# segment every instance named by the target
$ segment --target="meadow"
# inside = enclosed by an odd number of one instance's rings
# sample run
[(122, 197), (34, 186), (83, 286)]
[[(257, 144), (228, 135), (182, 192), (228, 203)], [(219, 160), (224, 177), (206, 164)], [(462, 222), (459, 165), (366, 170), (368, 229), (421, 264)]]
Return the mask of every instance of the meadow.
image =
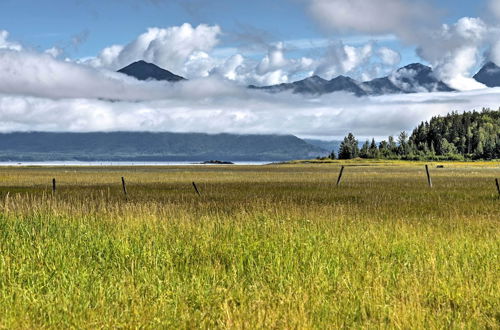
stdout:
[[(444, 163), (444, 169), (430, 163), (434, 188), (428, 187), (423, 163), (350, 161), (321, 164), (294, 164), (255, 166), (128, 167), (0, 167), (0, 328), (340, 328), (500, 328), (500, 198), (493, 179), (500, 178), (500, 163)], [(335, 185), (341, 164), (347, 165), (340, 186)], [(127, 180), (128, 197), (126, 201), (121, 186), (121, 176)], [(57, 179), (57, 191), (52, 193), (52, 177)], [(201, 196), (195, 194), (192, 181), (197, 183)]]

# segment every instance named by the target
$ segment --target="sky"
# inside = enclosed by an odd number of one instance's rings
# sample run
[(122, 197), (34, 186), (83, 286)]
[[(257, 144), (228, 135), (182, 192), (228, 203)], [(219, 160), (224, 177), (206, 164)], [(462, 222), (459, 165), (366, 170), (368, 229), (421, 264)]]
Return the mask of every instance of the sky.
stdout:
[[(460, 111), (500, 106), (499, 89), (487, 89), (470, 77), (488, 60), (500, 65), (500, 0), (368, 0), (103, 0), (0, 0), (0, 131), (111, 131), (115, 130), (229, 133), (276, 133), (328, 139), (341, 137), (351, 131), (361, 137), (381, 137), (412, 129), (420, 121), (455, 110)], [(291, 82), (316, 74), (328, 80), (342, 74), (363, 81), (391, 74), (395, 69), (414, 62), (420, 62), (432, 67), (439, 78), (459, 91), (455, 93), (434, 93), (357, 98), (343, 93), (313, 97), (285, 94), (273, 95), (245, 89), (248, 84), (267, 85)], [(114, 72), (139, 59), (154, 63), (190, 80), (176, 85), (157, 82), (141, 82)]]

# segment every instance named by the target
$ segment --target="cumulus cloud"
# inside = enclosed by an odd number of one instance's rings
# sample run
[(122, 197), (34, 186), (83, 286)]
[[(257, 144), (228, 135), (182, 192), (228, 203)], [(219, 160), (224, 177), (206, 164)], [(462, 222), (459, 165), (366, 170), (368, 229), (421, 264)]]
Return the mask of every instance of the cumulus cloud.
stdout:
[(321, 59), (319, 64), (315, 70), (315, 74), (316, 74), (326, 79), (331, 79), (336, 76), (346, 74), (352, 71), (368, 61), (371, 57), (373, 53), (373, 45), (370, 43), (360, 47), (353, 47), (339, 42), (331, 45), (327, 48), (326, 55)]
[[(260, 60), (255, 54), (246, 56), (238, 52), (237, 48), (231, 48), (229, 53), (215, 48), (222, 32), (218, 26), (201, 25), (194, 27), (189, 24), (164, 29), (158, 28), (151, 28), (126, 45), (113, 45), (102, 50), (99, 56), (81, 61), (96, 68), (115, 70), (141, 59), (154, 63), (166, 69), (190, 79), (217, 75), (236, 82), (242, 85), (272, 85), (294, 81), (313, 74), (317, 74), (329, 79), (337, 75), (351, 73), (361, 78), (372, 77), (376, 74), (388, 73), (397, 63), (398, 53), (388, 48), (384, 47), (375, 52), (375, 43), (366, 41), (364, 45), (352, 46), (339, 41), (331, 43), (320, 57), (312, 58), (304, 56), (300, 57), (289, 57), (289, 53), (295, 49), (296, 45), (292, 40), (289, 48), (286, 42), (266, 43), (262, 40), (257, 41), (259, 48), (267, 47), (267, 51)], [(366, 65), (372, 56), (379, 56), (383, 65), (377, 64)], [(367, 72), (362, 75), (359, 70), (361, 65), (365, 65), (362, 69)], [(48, 54), (57, 54), (53, 49)]]
[(311, 71), (314, 64), (314, 60), (304, 57), (297, 59), (292, 59), (286, 58), (286, 49), (284, 43), (278, 43), (269, 47), (268, 52), (258, 64), (253, 67), (251, 63), (247, 63), (244, 68), (247, 68), (239, 71), (244, 75), (239, 79), (243, 78), (243, 80), (262, 85), (271, 85), (289, 82), (294, 75), (300, 72)]
[(194, 56), (209, 52), (218, 44), (221, 31), (219, 26), (211, 26), (203, 24), (194, 27), (187, 23), (182, 25), (164, 29), (160, 28), (150, 28), (127, 45), (114, 45), (104, 49), (98, 57), (88, 60), (88, 63), (96, 67), (103, 67), (114, 70), (119, 69), (133, 62), (140, 60), (144, 60), (158, 65), (178, 74), (190, 75), (194, 72), (185, 69), (185, 64)]
[(400, 64), (401, 60), (401, 55), (397, 52), (387, 47), (382, 47), (377, 50), (377, 52), (381, 59), (383, 64), (391, 66), (395, 66)]
[[(370, 79), (378, 74), (387, 73), (393, 70), (398, 62), (399, 53), (385, 47), (380, 48), (370, 42), (358, 47), (347, 45), (341, 42), (333, 42), (326, 48), (324, 53), (316, 58), (303, 57), (290, 59), (287, 55), (288, 50), (283, 42), (269, 46), (268, 53), (259, 61), (247, 58), (240, 54), (233, 55), (225, 61), (217, 65), (211, 72), (237, 82), (242, 85), (254, 84), (259, 85), (273, 85), (295, 81), (315, 74), (327, 79), (331, 79), (339, 75), (348, 74), (360, 79)], [(394, 58), (389, 60), (390, 55)]]
[(466, 90), (484, 88), (484, 86), (470, 77), (470, 72), (477, 64), (482, 62), (482, 48), (487, 40), (488, 32), (488, 27), (481, 19), (464, 17), (458, 20), (455, 24), (451, 25), (444, 24), (440, 30), (430, 35), (423, 40), (418, 50), (418, 54), (424, 59), (432, 64), (438, 76), (452, 87), (461, 90)]
[(256, 85), (271, 85), (285, 83), (295, 79), (297, 75), (304, 74), (311, 75), (317, 63), (315, 60), (306, 57), (296, 58), (287, 58), (287, 50), (283, 42), (269, 45), (267, 53), (260, 61), (237, 54), (232, 56), (218, 64), (212, 69), (211, 73), (217, 75), (233, 80), (241, 85), (255, 84)]

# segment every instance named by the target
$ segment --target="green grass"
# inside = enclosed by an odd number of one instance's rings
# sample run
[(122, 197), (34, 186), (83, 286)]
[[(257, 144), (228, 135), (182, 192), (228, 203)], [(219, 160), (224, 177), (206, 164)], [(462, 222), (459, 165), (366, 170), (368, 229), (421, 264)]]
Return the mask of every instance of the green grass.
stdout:
[[(0, 168), (0, 328), (160, 328), (336, 328), (341, 327), (388, 328), (500, 328), (500, 200), (493, 180), (500, 175), (500, 163), (446, 163), (444, 169), (431, 168), (435, 188), (429, 189), (422, 163), (393, 163), (348, 162), (345, 172), (341, 187), (335, 186), (340, 164), (246, 166), (99, 168)], [(129, 200), (125, 201), (121, 188), (120, 176), (127, 179)], [(57, 177), (58, 189), (54, 197), (51, 192), (51, 180)], [(203, 196), (197, 197), (191, 185), (192, 180), (197, 183)]]

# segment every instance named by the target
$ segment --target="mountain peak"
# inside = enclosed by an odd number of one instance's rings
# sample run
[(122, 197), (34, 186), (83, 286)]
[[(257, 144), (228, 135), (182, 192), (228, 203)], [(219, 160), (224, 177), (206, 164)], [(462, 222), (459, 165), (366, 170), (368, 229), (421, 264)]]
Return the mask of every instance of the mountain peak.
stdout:
[(437, 78), (431, 67), (418, 63), (413, 63), (399, 69), (390, 76), (389, 78), (394, 85), (401, 89), (402, 93), (434, 92), (450, 92), (455, 90), (442, 81)]
[(496, 70), (500, 69), (500, 67), (493, 62), (491, 61), (488, 62), (482, 67), (486, 69), (491, 69)]
[(352, 78), (347, 76), (342, 75), (338, 75), (340, 76), (335, 77), (329, 81), (356, 81)]
[(313, 76), (305, 78), (306, 79), (304, 79), (300, 81), (305, 81), (322, 82), (326, 82), (326, 80), (317, 75), (313, 75)]
[(131, 76), (139, 80), (154, 80), (175, 82), (185, 80), (183, 77), (176, 75), (171, 72), (160, 67), (152, 63), (149, 63), (143, 60), (139, 60), (117, 71), (119, 72)]
[(398, 70), (398, 71), (407, 70), (411, 70), (419, 72), (420, 71), (432, 71), (432, 69), (428, 66), (424, 65), (420, 63), (412, 63), (410, 64), (405, 66), (399, 69)]
[(353, 93), (357, 96), (364, 96), (367, 94), (364, 89), (360, 87), (360, 83), (357, 81), (349, 77), (342, 75), (340, 75), (327, 82), (325, 86), (325, 91), (328, 93), (337, 92), (341, 91)]
[(481, 83), (482, 83), (488, 87), (500, 87), (500, 67), (496, 65), (496, 64), (492, 62), (487, 62), (473, 78), (477, 81)]

